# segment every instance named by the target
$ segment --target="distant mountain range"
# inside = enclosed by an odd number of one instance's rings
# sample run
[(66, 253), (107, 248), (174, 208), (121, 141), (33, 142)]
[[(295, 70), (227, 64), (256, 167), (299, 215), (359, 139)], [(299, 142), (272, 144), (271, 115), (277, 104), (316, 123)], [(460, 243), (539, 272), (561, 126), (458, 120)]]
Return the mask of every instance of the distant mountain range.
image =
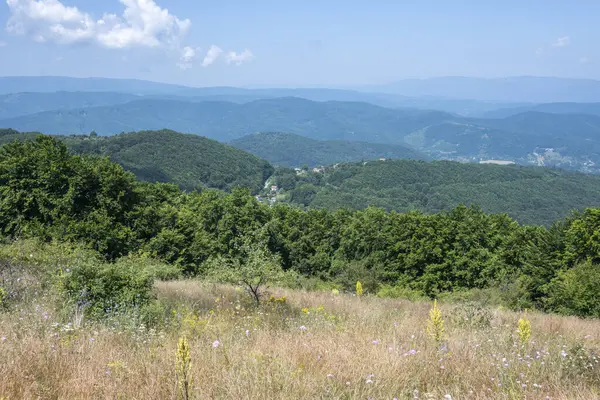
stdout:
[(537, 112), (560, 114), (586, 114), (600, 116), (600, 102), (594, 103), (582, 103), (564, 102), (562, 103), (548, 103), (533, 105), (516, 107), (502, 108), (495, 110), (486, 112), (480, 115), (482, 118), (504, 118), (518, 114), (532, 111)]
[[(367, 101), (366, 96), (395, 101), (399, 99), (407, 101), (421, 100), (432, 101), (459, 99), (474, 101), (498, 103), (515, 102), (547, 103), (556, 102), (600, 102), (600, 81), (589, 79), (523, 76), (491, 79), (466, 77), (442, 77), (423, 79), (407, 79), (381, 85), (360, 85), (348, 89), (306, 88), (291, 89), (281, 88), (263, 88), (251, 89), (228, 87), (212, 87), (200, 88), (131, 79), (81, 78), (42, 76), (23, 76), (19, 77), (0, 77), (0, 95), (4, 94), (24, 92), (56, 92), (60, 91), (81, 92), (116, 92), (143, 95), (170, 95), (191, 97), (196, 96), (230, 95), (257, 95), (261, 97), (281, 97), (292, 96), (321, 101)], [(409, 102), (403, 106), (412, 107)]]
[(424, 79), (409, 79), (383, 85), (371, 85), (358, 87), (359, 90), (403, 95), (415, 97), (430, 96), (446, 98), (456, 98), (500, 102), (528, 102), (539, 103), (562, 102), (600, 102), (600, 80), (582, 79), (522, 76), (492, 79), (461, 77), (444, 77)]
[(300, 167), (304, 165), (311, 167), (323, 166), (343, 162), (367, 160), (374, 160), (382, 158), (389, 159), (410, 159), (419, 160), (428, 159), (425, 155), (407, 146), (336, 140), (316, 140), (294, 134), (277, 132), (279, 133), (255, 133), (230, 142), (234, 146), (266, 160), (275, 165), (291, 167)]
[[(600, 82), (590, 80), (523, 77), (501, 79), (445, 78), (400, 81), (396, 84), (362, 87), (363, 91), (319, 88), (288, 89), (284, 88), (251, 89), (227, 87), (197, 88), (145, 81), (96, 78), (82, 79), (62, 77), (0, 77), (0, 127), (57, 134), (87, 134), (94, 131), (101, 135), (112, 135), (131, 131), (169, 129), (204, 136), (224, 142), (230, 142), (258, 132), (285, 132), (321, 142), (310, 142), (289, 136), (282, 138), (255, 136), (238, 143), (251, 151), (281, 165), (291, 165), (301, 161), (313, 165), (379, 155), (383, 145), (401, 146), (389, 149), (388, 154), (406, 155), (408, 150), (423, 157), (473, 162), (496, 160), (532, 165), (556, 166), (588, 172), (600, 172)], [(330, 143), (325, 141), (366, 142), (370, 145)], [(298, 157), (285, 150), (287, 145), (301, 151)], [(551, 100), (564, 102), (537, 104), (531, 102)]]
[(402, 142), (401, 136), (427, 125), (453, 119), (452, 115), (443, 112), (408, 109), (399, 110), (381, 107), (366, 103), (348, 102), (318, 102), (297, 98), (261, 99), (243, 104), (227, 102), (195, 102), (176, 100), (145, 99), (115, 105), (50, 111), (0, 120), (0, 127), (12, 128), (24, 131), (42, 131), (52, 134), (80, 134), (95, 131), (102, 136), (138, 130), (154, 130), (168, 127), (179, 132), (192, 133), (223, 141), (233, 140), (251, 133), (270, 131), (283, 131), (300, 134), (317, 139), (327, 139), (398, 143)]
[[(96, 78), (36, 77), (0, 77), (0, 111), (6, 101), (17, 106), (17, 100), (22, 104), (24, 109), (35, 109), (39, 112), (66, 108), (61, 106), (65, 101), (65, 92), (78, 92), (80, 97), (85, 92), (91, 92), (90, 96), (98, 97), (97, 92), (111, 93), (117, 96), (115, 101), (95, 105), (119, 104), (123, 93), (138, 97), (191, 101), (224, 101), (242, 103), (262, 99), (286, 97), (297, 97), (315, 101), (340, 101), (365, 102), (385, 107), (398, 108), (412, 108), (438, 110), (468, 116), (475, 116), (501, 108), (523, 106), (529, 104), (510, 102), (481, 101), (458, 97), (448, 98), (425, 96), (406, 96), (399, 94), (369, 92), (350, 90), (319, 88), (266, 88), (252, 89), (229, 87), (210, 87), (198, 88), (136, 80)], [(56, 107), (50, 105), (42, 99), (38, 105), (32, 97), (3, 98), (2, 95), (25, 93), (46, 93), (48, 98), (56, 92), (64, 92), (57, 94)], [(88, 99), (83, 96), (79, 107), (93, 105), (94, 99)], [(0, 119), (26, 114), (22, 112), (14, 115), (0, 115)]]
[(0, 95), (0, 119), (11, 118), (49, 111), (87, 108), (99, 106), (117, 105), (140, 99), (140, 97), (132, 94), (112, 92), (66, 92), (65, 91), (48, 93), (44, 92), (25, 92)]
[(600, 171), (600, 116), (585, 114), (559, 114), (527, 112), (500, 119), (467, 118), (439, 111), (412, 109), (392, 109), (361, 102), (318, 102), (297, 98), (270, 98), (243, 103), (154, 99), (144, 99), (119, 104), (49, 111), (0, 120), (0, 127), (13, 128), (23, 131), (40, 131), (53, 134), (85, 134), (94, 131), (101, 135), (109, 135), (123, 132), (169, 128), (180, 132), (197, 134), (221, 141), (228, 142), (256, 132), (287, 132), (319, 140), (340, 140), (409, 146), (431, 158), (475, 162), (491, 159), (507, 160), (522, 164), (556, 166), (591, 172)]

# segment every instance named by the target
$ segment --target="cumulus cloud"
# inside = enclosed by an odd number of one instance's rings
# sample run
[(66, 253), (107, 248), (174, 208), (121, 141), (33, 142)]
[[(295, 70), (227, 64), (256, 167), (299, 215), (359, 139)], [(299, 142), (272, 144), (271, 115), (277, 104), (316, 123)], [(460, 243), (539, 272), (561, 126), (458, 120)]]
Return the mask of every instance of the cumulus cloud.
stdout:
[(125, 8), (122, 15), (110, 14), (105, 14), (99, 19), (95, 19), (88, 13), (80, 10), (76, 7), (66, 6), (58, 0), (6, 0), (11, 13), (6, 27), (8, 32), (17, 35), (26, 35), (39, 42), (52, 42), (62, 44), (67, 44), (85, 42), (93, 42), (108, 48), (178, 46), (189, 30), (192, 22), (188, 19), (180, 19), (159, 6), (152, 0), (119, 0)]
[(215, 45), (212, 45), (206, 54), (203, 60), (202, 65), (204, 67), (206, 67), (214, 63), (223, 52), (223, 50), (219, 47)]
[(187, 69), (192, 68), (194, 59), (197, 57), (197, 52), (201, 49), (197, 49), (189, 46), (186, 46), (182, 49), (180, 59), (177, 65), (180, 69), (186, 70)]
[[(171, 54), (178, 54), (177, 66), (185, 70), (193, 67), (193, 63), (199, 56), (200, 49), (184, 45), (184, 40), (188, 33), (192, 24), (189, 19), (182, 19), (170, 13), (166, 8), (162, 8), (153, 0), (118, 0), (125, 7), (121, 15), (106, 12), (100, 19), (74, 6), (67, 6), (59, 0), (6, 0), (11, 13), (5, 29), (13, 35), (27, 36), (40, 43), (53, 43), (66, 45), (78, 43), (87, 43), (110, 49), (121, 49), (138, 47), (163, 49)], [(254, 57), (248, 49), (242, 53), (230, 52), (226, 53), (226, 62), (238, 65)], [(212, 45), (203, 58), (202, 66), (206, 67), (213, 64), (224, 52), (219, 46)], [(7, 44), (0, 42), (0, 47)]]
[(570, 40), (569, 36), (559, 37), (556, 41), (553, 42), (552, 46), (555, 47), (565, 47), (569, 45), (570, 44)]
[(251, 60), (254, 56), (252, 52), (248, 49), (246, 49), (241, 53), (237, 53), (233, 51), (227, 53), (226, 58), (228, 64), (235, 63), (236, 65), (240, 65), (245, 62)]

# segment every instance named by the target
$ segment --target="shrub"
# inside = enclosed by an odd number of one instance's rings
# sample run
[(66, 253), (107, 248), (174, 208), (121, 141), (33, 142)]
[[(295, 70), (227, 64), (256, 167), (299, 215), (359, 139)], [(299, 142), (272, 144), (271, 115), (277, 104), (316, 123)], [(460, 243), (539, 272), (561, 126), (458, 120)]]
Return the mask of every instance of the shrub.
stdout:
[(127, 264), (132, 269), (142, 270), (152, 278), (165, 281), (178, 279), (182, 277), (182, 269), (180, 266), (173, 264), (168, 264), (152, 258), (150, 258), (144, 255), (129, 255), (118, 260), (118, 263), (122, 265)]
[(106, 264), (88, 261), (72, 266), (69, 272), (63, 275), (62, 288), (69, 300), (75, 303), (77, 307), (85, 310), (86, 315), (96, 318), (102, 317), (106, 314), (132, 308), (142, 308), (150, 302), (153, 279), (149, 273), (134, 263), (120, 261), (116, 263)]
[(463, 303), (485, 307), (493, 307), (502, 305), (501, 291), (496, 288), (486, 288), (484, 289), (480, 289), (458, 290), (450, 292), (441, 293), (437, 298), (447, 303)]
[(277, 283), (284, 278), (285, 274), (282, 269), (279, 257), (274, 255), (264, 246), (260, 244), (255, 244), (246, 243), (240, 247), (241, 257), (226, 258), (222, 257), (213, 258), (207, 263), (208, 275), (217, 281), (239, 285), (253, 298), (257, 305), (260, 303), (261, 298), (270, 284)]
[(92, 251), (66, 244), (52, 243), (44, 243), (38, 240), (18, 240), (0, 245), (0, 287), (4, 290), (3, 302), (3, 308), (10, 308), (48, 293), (60, 285), (60, 271), (68, 268), (69, 265), (76, 264), (84, 260), (97, 260), (97, 254)]
[(421, 292), (407, 288), (403, 286), (393, 285), (383, 285), (377, 293), (377, 297), (388, 298), (395, 298), (406, 299), (412, 301), (424, 300), (426, 297)]
[(577, 265), (569, 270), (559, 273), (557, 277), (552, 282), (549, 289), (549, 295), (547, 301), (549, 308), (554, 311), (564, 314), (580, 316), (600, 317), (600, 297), (598, 297), (598, 287), (600, 287), (600, 265), (592, 263), (588, 261)]
[(461, 302), (453, 308), (450, 317), (453, 324), (460, 327), (466, 327), (480, 329), (490, 328), (493, 317), (493, 315), (489, 308), (486, 307), (477, 302)]
[(349, 292), (356, 292), (356, 283), (360, 281), (364, 293), (377, 293), (380, 286), (380, 272), (377, 266), (373, 266), (371, 260), (355, 261), (347, 261), (336, 259), (332, 262), (331, 274), (334, 278), (334, 281), (338, 284), (345, 290)]

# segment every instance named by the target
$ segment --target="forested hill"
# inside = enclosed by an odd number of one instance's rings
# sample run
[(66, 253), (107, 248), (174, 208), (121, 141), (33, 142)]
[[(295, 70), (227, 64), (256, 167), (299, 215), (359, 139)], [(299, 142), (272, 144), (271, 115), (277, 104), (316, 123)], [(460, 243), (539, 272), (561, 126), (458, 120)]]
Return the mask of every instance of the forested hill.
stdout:
[(328, 141), (321, 141), (294, 134), (272, 132), (270, 133), (257, 133), (246, 136), (231, 142), (233, 146), (244, 150), (277, 165), (292, 167), (299, 167), (305, 165), (312, 167), (334, 164), (340, 162), (348, 162), (366, 160), (372, 160), (382, 158), (422, 160), (428, 158), (423, 154), (406, 146), (336, 140)]
[[(66, 143), (71, 152), (78, 154), (104, 155), (136, 174), (138, 179), (153, 182), (168, 182), (177, 184), (183, 189), (191, 190), (196, 188), (207, 187), (229, 190), (235, 187), (247, 187), (256, 192), (262, 188), (265, 181), (273, 172), (273, 168), (269, 163), (241, 150), (201, 136), (179, 133), (167, 130), (145, 131), (122, 134), (110, 137), (70, 136), (57, 136)], [(32, 138), (41, 134), (36, 132), (22, 133), (12, 130), (0, 130), (0, 145), (19, 139)]]
[[(278, 200), (312, 208), (336, 209), (341, 208), (363, 209), (371, 205), (401, 212), (412, 210), (435, 212), (451, 209), (459, 204), (478, 205), (487, 212), (506, 213), (523, 223), (547, 225), (568, 215), (571, 210), (600, 205), (600, 176), (569, 172), (558, 169), (456, 163), (447, 161), (428, 162), (411, 160), (394, 160), (347, 163), (326, 167), (324, 172), (303, 171), (299, 175), (293, 169), (281, 168), (276, 170), (267, 162), (241, 150), (198, 136), (163, 130), (123, 134), (111, 137), (77, 136), (58, 136), (73, 153), (81, 154), (105, 155), (134, 173), (141, 180), (177, 183), (182, 188), (210, 187), (228, 190), (239, 186), (251, 188), (253, 192), (260, 192), (266, 183), (278, 185), (281, 189), (277, 196)], [(0, 144), (26, 138), (32, 138), (40, 134), (5, 130), (0, 132)], [(293, 154), (296, 148), (290, 148), (288, 153)]]
[(548, 225), (568, 215), (571, 210), (600, 205), (600, 177), (556, 169), (510, 166), (468, 164), (446, 161), (425, 162), (421, 161), (398, 160), (394, 161), (374, 161), (363, 163), (342, 164), (335, 168), (326, 168), (324, 173), (304, 172), (299, 174), (289, 169), (279, 169), (272, 180), (283, 189), (279, 196), (281, 200), (313, 208), (337, 209), (342, 208), (363, 209), (371, 205), (402, 212), (416, 209), (431, 212), (451, 209), (459, 204), (478, 205), (485, 211), (495, 213), (506, 213), (522, 223)]

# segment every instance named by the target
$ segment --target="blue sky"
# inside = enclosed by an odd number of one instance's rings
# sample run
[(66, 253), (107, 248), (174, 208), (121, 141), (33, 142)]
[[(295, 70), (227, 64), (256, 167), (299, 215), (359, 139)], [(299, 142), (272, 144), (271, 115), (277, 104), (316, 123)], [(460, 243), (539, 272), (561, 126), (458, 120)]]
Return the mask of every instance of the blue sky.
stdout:
[(0, 6), (0, 75), (55, 75), (136, 78), (201, 86), (224, 85), (347, 85), (381, 83), (407, 78), (455, 76), (499, 77), (525, 75), (576, 77), (600, 79), (600, 23), (600, 2), (596, 0), (560, 1), (554, 0), (454, 1), (350, 0), (218, 0), (2, 0)]

